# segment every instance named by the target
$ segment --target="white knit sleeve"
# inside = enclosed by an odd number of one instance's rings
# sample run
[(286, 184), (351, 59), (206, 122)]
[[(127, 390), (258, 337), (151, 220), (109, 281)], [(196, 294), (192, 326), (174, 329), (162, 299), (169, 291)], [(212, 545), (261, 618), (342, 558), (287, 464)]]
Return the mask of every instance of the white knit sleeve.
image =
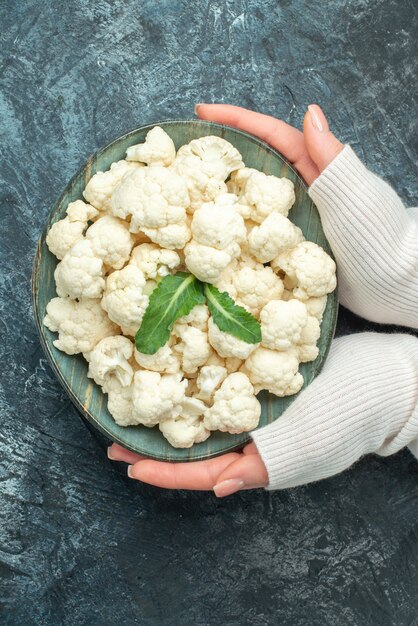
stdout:
[(383, 455), (391, 455), (406, 446), (418, 457), (418, 338), (404, 334), (363, 333), (339, 338), (334, 341), (322, 372), (295, 400), (287, 410), (274, 422), (252, 433), (252, 437), (267, 469), (269, 477), (269, 489), (287, 488), (319, 480), (343, 471), (365, 454), (374, 452)]
[(371, 321), (408, 326), (418, 329), (418, 214), (416, 209), (406, 209), (398, 196), (390, 186), (368, 170), (357, 157), (350, 146), (345, 146), (343, 150), (315, 181), (308, 192), (318, 208), (325, 233), (333, 251), (337, 264), (340, 300), (342, 304), (355, 313)]

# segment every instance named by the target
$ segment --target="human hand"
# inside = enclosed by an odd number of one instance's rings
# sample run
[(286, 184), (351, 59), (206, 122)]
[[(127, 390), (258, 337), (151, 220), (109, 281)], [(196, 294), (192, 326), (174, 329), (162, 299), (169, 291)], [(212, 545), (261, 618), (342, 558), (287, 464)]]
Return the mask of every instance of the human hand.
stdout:
[(195, 109), (196, 115), (201, 119), (224, 124), (255, 135), (283, 154), (287, 160), (291, 163), (304, 179), (310, 185), (341, 151), (344, 146), (331, 132), (324, 114), (319, 106), (315, 104), (309, 106), (304, 119), (304, 133), (283, 121), (270, 116), (251, 111), (237, 106), (222, 104), (198, 104)]
[(267, 486), (268, 480), (267, 471), (263, 463), (254, 443), (250, 443), (240, 452), (234, 452), (207, 460), (187, 463), (170, 463), (151, 460), (131, 452), (116, 444), (109, 447), (108, 454), (109, 459), (128, 463), (128, 475), (132, 478), (156, 486), (169, 489), (213, 490), (218, 497), (224, 497), (242, 489), (249, 489)]
[(418, 437), (418, 426), (416, 391), (418, 384), (418, 339), (409, 335), (363, 333), (337, 339), (333, 342), (329, 356), (320, 374), (276, 421), (252, 433), (255, 442), (245, 447), (242, 453), (230, 453), (210, 460), (187, 463), (166, 463), (143, 458), (114, 444), (108, 449), (109, 458), (129, 463), (128, 472), (130, 477), (152, 485), (172, 489), (214, 490), (217, 496), (222, 497), (240, 490), (268, 486), (272, 489), (287, 488), (329, 477), (346, 469), (366, 453), (375, 452), (384, 455), (392, 454)]

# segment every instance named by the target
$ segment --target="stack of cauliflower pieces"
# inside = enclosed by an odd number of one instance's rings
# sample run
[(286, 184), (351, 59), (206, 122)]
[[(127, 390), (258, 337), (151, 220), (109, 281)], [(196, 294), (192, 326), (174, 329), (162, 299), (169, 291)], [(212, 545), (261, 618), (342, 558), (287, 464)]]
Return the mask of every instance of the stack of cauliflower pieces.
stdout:
[[(68, 355), (82, 353), (89, 364), (88, 374), (108, 396), (108, 409), (119, 426), (141, 425), (158, 428), (173, 447), (186, 447), (205, 441), (215, 429), (233, 434), (253, 430), (258, 424), (262, 407), (254, 394), (264, 389), (279, 397), (298, 393), (303, 383), (298, 364), (316, 359), (320, 326), (328, 294), (336, 288), (335, 263), (316, 243), (305, 241), (301, 231), (287, 217), (295, 199), (293, 182), (245, 167), (239, 152), (226, 140), (212, 135), (196, 139), (176, 151), (172, 139), (158, 126), (147, 134), (145, 142), (128, 148), (125, 160), (114, 162), (108, 171), (95, 173), (83, 192), (86, 202), (78, 200), (69, 204), (66, 217), (53, 225), (47, 234), (46, 244), (59, 261), (55, 271), (57, 296), (48, 303), (44, 324), (59, 335), (53, 344)], [(175, 323), (169, 342), (152, 355), (140, 353), (135, 348), (133, 339), (139, 327), (151, 294), (161, 278), (179, 270), (186, 271), (224, 291), (261, 322), (262, 344), (248, 344), (220, 330), (210, 317), (207, 305), (200, 305)]]

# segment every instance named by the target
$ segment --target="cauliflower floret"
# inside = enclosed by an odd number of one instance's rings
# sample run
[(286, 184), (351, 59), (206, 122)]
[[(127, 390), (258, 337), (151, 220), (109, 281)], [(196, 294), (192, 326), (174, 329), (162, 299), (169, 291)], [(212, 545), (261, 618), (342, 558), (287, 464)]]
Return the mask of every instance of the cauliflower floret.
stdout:
[(110, 215), (105, 215), (96, 221), (93, 225), (89, 227), (86, 233), (86, 238), (91, 241), (95, 254), (100, 257), (105, 265), (117, 269), (121, 269), (129, 259), (133, 244), (133, 238), (129, 231), (128, 226), (125, 222)]
[(218, 353), (214, 349), (205, 364), (205, 366), (218, 366), (226, 368), (228, 373), (232, 373), (238, 371), (243, 364), (243, 360), (236, 357), (230, 357), (224, 358), (220, 357)]
[(239, 172), (234, 176), (232, 184), (229, 186), (230, 190), (235, 189), (239, 192), (239, 203), (246, 204), (252, 209), (249, 215), (250, 220), (260, 223), (269, 215), (274, 212), (278, 212), (286, 217), (295, 200), (294, 186), (292, 181), (286, 178), (279, 178), (275, 176), (270, 176), (256, 170), (252, 170), (248, 172), (247, 168), (241, 176)]
[(107, 337), (103, 339), (89, 352), (85, 352), (83, 355), (89, 363), (89, 367), (87, 376), (91, 378), (99, 385), (103, 387), (111, 379), (116, 378), (122, 386), (130, 386), (134, 373), (129, 361), (133, 353), (133, 345), (131, 341), (125, 337), (119, 335)]
[(214, 402), (212, 407), (206, 409), (204, 417), (204, 425), (209, 430), (218, 430), (235, 434), (252, 430), (257, 427), (261, 413), (261, 406), (254, 394), (254, 389), (248, 377), (239, 371), (228, 375), (223, 382), (220, 388), (214, 393)]
[(196, 443), (204, 442), (210, 435), (210, 431), (205, 428), (203, 421), (203, 415), (206, 408), (205, 404), (198, 399), (186, 397), (183, 401), (180, 415), (173, 419), (166, 420), (159, 425), (159, 429), (172, 446), (176, 448), (189, 448)]
[(257, 393), (263, 389), (267, 390), (273, 394), (280, 397), (292, 395), (298, 392), (304, 383), (302, 375), (298, 371), (299, 363), (296, 350), (292, 349), (288, 351), (279, 352), (260, 346), (246, 359), (244, 366), (244, 370), (248, 375), (251, 382), (254, 386)]
[(244, 166), (244, 167), (232, 172), (230, 178), (227, 183), (227, 187), (229, 192), (234, 194), (238, 196), (243, 196), (246, 183), (248, 179), (253, 173), (259, 171), (253, 168), (249, 168)]
[(225, 332), (221, 331), (210, 317), (208, 325), (208, 336), (209, 342), (216, 351), (221, 357), (234, 357), (240, 359), (245, 359), (256, 349), (259, 344), (251, 344), (243, 341)]
[(244, 240), (246, 236), (246, 230), (244, 225), (244, 221), (240, 214), (235, 210), (234, 205), (227, 201), (223, 201), (224, 197), (222, 196), (214, 202), (203, 204), (199, 209), (194, 212), (191, 227), (193, 241), (208, 246), (221, 250), (229, 250), (234, 244), (238, 244)]
[(309, 315), (317, 318), (320, 323), (323, 317), (327, 302), (327, 296), (325, 295), (320, 297), (312, 297), (303, 301), (306, 307)]
[(60, 297), (69, 297), (73, 299), (79, 299), (86, 298), (96, 299), (101, 296), (105, 283), (104, 277), (103, 262), (101, 258), (97, 256), (90, 240), (86, 239), (81, 239), (75, 243), (65, 255), (62, 260), (57, 266), (54, 273), (57, 293)]
[(296, 279), (297, 285), (293, 291), (295, 297), (301, 300), (305, 300), (311, 297), (321, 297), (333, 291), (336, 286), (336, 268), (335, 263), (331, 257), (319, 246), (313, 242), (309, 241), (305, 241), (300, 243), (294, 248), (278, 255), (271, 263), (272, 267), (283, 270), (290, 279)]
[(295, 347), (297, 351), (299, 360), (301, 362), (307, 362), (315, 360), (319, 353), (319, 348), (315, 345), (320, 336), (320, 323), (316, 317), (312, 316), (308, 316), (307, 322), (303, 328), (298, 343)]
[(152, 229), (143, 227), (143, 232), (148, 236), (150, 240), (156, 243), (162, 247), (171, 250), (182, 250), (191, 237), (190, 227), (185, 223), (179, 223), (177, 224), (170, 224), (164, 227)]
[(203, 304), (201, 305), (196, 305), (191, 311), (188, 315), (178, 318), (176, 323), (180, 325), (187, 324), (191, 326), (195, 327), (202, 331), (207, 333), (208, 327), (209, 311), (207, 305)]
[(136, 265), (143, 273), (147, 279), (155, 279), (158, 277), (163, 277), (167, 275), (181, 263), (178, 253), (173, 250), (162, 249), (156, 244), (145, 243), (135, 247), (132, 252), (130, 263)]
[(194, 213), (191, 226), (193, 240), (185, 246), (185, 262), (188, 269), (198, 278), (203, 281), (212, 283), (216, 281), (222, 272), (231, 262), (234, 258), (238, 257), (241, 251), (239, 244), (246, 238), (246, 231), (243, 219), (228, 201), (224, 203), (221, 198), (220, 203), (206, 203)]
[(198, 156), (190, 155), (188, 156), (177, 157), (172, 166), (173, 171), (181, 175), (186, 181), (190, 199), (190, 204), (186, 209), (191, 214), (204, 203), (212, 201), (220, 195), (227, 192), (227, 185), (222, 181), (212, 177), (200, 170), (202, 163)]
[(314, 344), (305, 344), (299, 345), (298, 343), (295, 347), (297, 353), (299, 362), (304, 363), (314, 361), (317, 357), (319, 353), (319, 348)]
[(177, 156), (178, 160), (188, 156), (194, 156), (199, 158), (199, 169), (210, 177), (223, 181), (235, 170), (244, 167), (241, 155), (233, 145), (221, 137), (211, 136), (206, 136), (191, 141), (189, 144), (183, 145), (178, 151)]
[(293, 299), (288, 301), (273, 300), (266, 304), (261, 312), (260, 316), (262, 335), (262, 345), (273, 350), (287, 350), (300, 341), (302, 331), (308, 320), (308, 314), (305, 305), (298, 300)]
[(180, 355), (182, 362), (182, 371), (188, 374), (193, 374), (197, 372), (198, 368), (205, 364), (211, 353), (211, 349), (208, 340), (207, 333), (200, 330), (192, 326), (176, 323), (173, 329), (173, 335), (182, 340), (173, 347), (174, 352)]
[(46, 243), (50, 251), (60, 260), (61, 260), (74, 244), (79, 240), (83, 238), (83, 234), (89, 222), (100, 213), (94, 207), (79, 200), (69, 203), (66, 210), (67, 216), (63, 219), (58, 221), (51, 226), (46, 237)]
[(174, 224), (185, 225), (185, 208), (189, 205), (190, 201), (185, 180), (170, 169), (159, 166), (153, 166), (135, 170), (125, 176), (113, 194), (111, 212), (114, 216), (125, 219), (131, 214), (130, 230), (135, 233), (141, 231), (151, 238), (150, 232)]
[(108, 394), (108, 398), (107, 407), (115, 422), (120, 426), (124, 427), (137, 425), (138, 423), (133, 414), (133, 402), (132, 400), (133, 384), (126, 386), (122, 386), (118, 379), (112, 376), (108, 381), (103, 389), (104, 392)]
[(288, 219), (279, 213), (272, 213), (258, 226), (252, 229), (248, 237), (248, 248), (250, 252), (260, 263), (268, 263), (282, 252), (290, 248), (294, 248), (298, 243), (302, 242), (304, 238), (301, 230)]
[(179, 356), (173, 352), (172, 346), (169, 342), (163, 346), (155, 353), (151, 355), (142, 353), (135, 349), (134, 353), (136, 362), (145, 369), (160, 372), (160, 373), (173, 374), (179, 372), (181, 364)]
[(196, 276), (199, 280), (210, 283), (214, 283), (218, 279), (222, 272), (232, 261), (232, 257), (228, 252), (200, 244), (193, 241), (186, 244), (184, 249), (185, 255), (185, 262), (189, 271)]
[(52, 331), (58, 333), (58, 338), (53, 343), (56, 348), (70, 355), (89, 352), (96, 346), (99, 341), (118, 332), (117, 326), (110, 320), (101, 307), (99, 300), (85, 300), (77, 301), (66, 298), (53, 298), (46, 307), (46, 315), (43, 321), (44, 325)]
[(84, 198), (95, 207), (101, 211), (106, 211), (110, 210), (111, 204), (111, 198), (114, 190), (119, 184), (126, 173), (138, 168), (143, 167), (143, 164), (130, 162), (123, 160), (112, 163), (110, 169), (104, 172), (99, 171), (89, 180), (83, 193)]
[(237, 304), (242, 306), (251, 312), (254, 316), (258, 317), (262, 308), (272, 299), (280, 299), (283, 292), (283, 283), (280, 279), (269, 266), (264, 266), (260, 263), (255, 263), (255, 267), (251, 267), (239, 259), (239, 263), (234, 266), (232, 262), (230, 270), (226, 269), (215, 284), (220, 291), (226, 291), (234, 300)]
[(200, 370), (196, 382), (198, 390), (196, 397), (206, 401), (210, 401), (215, 391), (224, 380), (228, 374), (227, 368), (219, 365), (204, 365)]
[(121, 328), (123, 333), (131, 336), (135, 335), (141, 324), (142, 319), (149, 302), (149, 297), (143, 293), (147, 283), (143, 274), (135, 265), (128, 265), (124, 268), (113, 272), (107, 277), (105, 289), (102, 300), (102, 307), (108, 314), (110, 319), (117, 323)]
[(147, 133), (145, 143), (133, 145), (127, 149), (126, 158), (129, 161), (137, 161), (145, 163), (149, 165), (170, 166), (173, 162), (176, 156), (176, 152), (174, 143), (169, 135), (160, 127), (156, 126)]
[(181, 414), (182, 407), (188, 382), (187, 380), (181, 380), (182, 373), (161, 375), (161, 373), (143, 370), (135, 373), (134, 377), (132, 398), (133, 402), (133, 416), (136, 421), (136, 423), (151, 427), (167, 419), (173, 419)]

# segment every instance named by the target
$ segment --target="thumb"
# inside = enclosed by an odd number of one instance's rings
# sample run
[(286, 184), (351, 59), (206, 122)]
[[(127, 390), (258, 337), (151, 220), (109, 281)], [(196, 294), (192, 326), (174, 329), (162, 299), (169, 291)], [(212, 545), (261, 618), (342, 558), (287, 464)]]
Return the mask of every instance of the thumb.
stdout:
[(317, 166), (321, 173), (326, 168), (342, 150), (344, 146), (332, 133), (329, 129), (328, 123), (322, 109), (316, 104), (308, 105), (308, 110), (305, 115), (304, 122), (304, 138), (307, 151), (311, 159)]
[(268, 484), (268, 476), (266, 468), (260, 456), (254, 443), (251, 443), (244, 448), (243, 453), (239, 458), (227, 466), (218, 477), (217, 482), (213, 489), (217, 497), (223, 497), (244, 489), (250, 489), (264, 487)]

